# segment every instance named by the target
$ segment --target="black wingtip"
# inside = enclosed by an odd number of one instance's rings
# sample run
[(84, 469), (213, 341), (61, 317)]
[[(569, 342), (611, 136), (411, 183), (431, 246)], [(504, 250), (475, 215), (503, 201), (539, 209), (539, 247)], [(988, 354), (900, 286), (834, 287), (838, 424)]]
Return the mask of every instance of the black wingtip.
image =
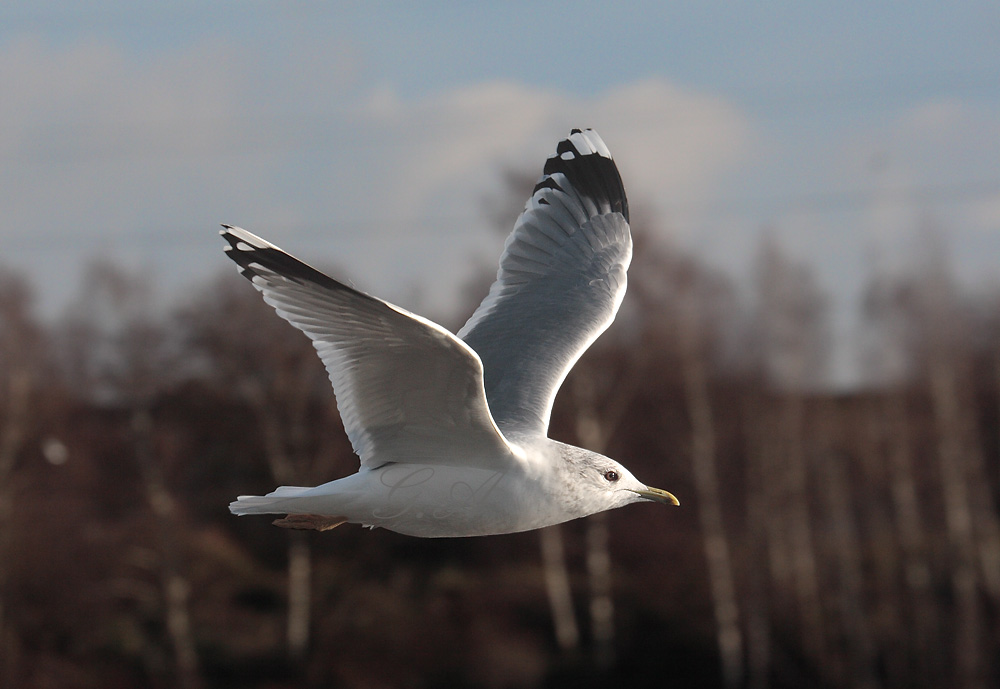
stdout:
[[(557, 144), (555, 154), (548, 158), (543, 169), (543, 176), (535, 186), (532, 193), (545, 189), (560, 189), (552, 177), (556, 174), (563, 174), (577, 192), (593, 199), (597, 205), (609, 208), (611, 212), (621, 213), (627, 222), (629, 218), (627, 198), (619, 172), (602, 139), (593, 129), (583, 129), (573, 128), (568, 136)], [(574, 139), (578, 135), (582, 135), (588, 149), (582, 151)]]
[[(350, 289), (332, 278), (261, 239), (235, 226), (223, 225), (222, 236), (228, 244), (224, 248), (227, 256), (238, 265), (240, 274), (252, 282), (259, 276), (263, 277), (262, 273), (271, 273), (285, 280), (301, 283), (310, 282), (327, 289)], [(248, 237), (241, 237), (236, 231), (244, 232)]]

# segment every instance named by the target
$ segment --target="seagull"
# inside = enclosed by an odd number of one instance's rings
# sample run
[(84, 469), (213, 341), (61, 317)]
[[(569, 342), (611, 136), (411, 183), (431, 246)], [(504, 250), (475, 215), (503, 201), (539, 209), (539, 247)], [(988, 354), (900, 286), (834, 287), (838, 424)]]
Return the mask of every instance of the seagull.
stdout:
[(229, 506), (233, 514), (285, 514), (272, 523), (286, 528), (327, 530), (348, 522), (418, 537), (458, 537), (503, 534), (537, 529), (641, 501), (680, 505), (672, 493), (645, 485), (614, 459), (546, 437), (555, 394), (579, 357), (612, 322), (626, 292), (626, 274), (632, 255), (627, 200), (619, 172), (606, 145), (595, 131), (574, 129), (547, 160), (541, 176), (504, 246), (496, 279), (484, 300), (457, 335), (429, 320), (332, 279), (244, 229), (223, 224), (226, 253), (280, 316), (310, 337), (331, 379), (346, 432), (361, 463), (358, 473), (314, 487), (282, 486), (265, 496), (241, 496)]

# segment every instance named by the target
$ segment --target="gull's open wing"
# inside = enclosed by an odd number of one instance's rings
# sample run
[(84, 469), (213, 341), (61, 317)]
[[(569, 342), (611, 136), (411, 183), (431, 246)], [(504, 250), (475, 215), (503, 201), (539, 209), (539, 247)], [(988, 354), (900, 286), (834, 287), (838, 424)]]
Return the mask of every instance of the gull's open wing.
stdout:
[(325, 365), (334, 388), (346, 431), (364, 467), (374, 468), (388, 462), (408, 462), (489, 468), (503, 471), (516, 461), (517, 451), (509, 445), (492, 420), (484, 392), (482, 362), (471, 348), (437, 324), (339, 283), (241, 228), (225, 226), (221, 233), (227, 242), (226, 252), (279, 315), (309, 336)]
[(627, 202), (620, 175), (603, 140), (592, 130), (573, 130), (546, 162), (543, 173), (505, 245), (496, 280), (484, 301), (458, 334), (481, 358), (485, 371), (486, 394), (493, 418), (508, 437), (546, 433), (554, 398), (564, 378), (581, 355), (612, 322), (626, 290), (626, 273), (632, 254)]

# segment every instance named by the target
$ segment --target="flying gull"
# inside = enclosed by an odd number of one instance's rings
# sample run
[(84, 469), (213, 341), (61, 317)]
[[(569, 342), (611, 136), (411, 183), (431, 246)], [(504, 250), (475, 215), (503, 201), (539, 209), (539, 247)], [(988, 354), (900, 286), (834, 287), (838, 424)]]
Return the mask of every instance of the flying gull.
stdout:
[(551, 411), (559, 387), (578, 358), (612, 322), (626, 291), (626, 273), (632, 253), (626, 196), (618, 170), (603, 140), (592, 130), (575, 130), (556, 147), (505, 245), (495, 282), (483, 302), (456, 336), (432, 321), (340, 283), (242, 228), (223, 225), (227, 254), (280, 316), (310, 337), (330, 376), (345, 429), (361, 464), (358, 473), (314, 487), (282, 486), (264, 496), (241, 496), (229, 506), (234, 514), (285, 514), (273, 523), (291, 528), (326, 530), (347, 522), (422, 537), (451, 537), (502, 534), (540, 528), (640, 501), (680, 504), (671, 493), (645, 485), (614, 459), (546, 437)]

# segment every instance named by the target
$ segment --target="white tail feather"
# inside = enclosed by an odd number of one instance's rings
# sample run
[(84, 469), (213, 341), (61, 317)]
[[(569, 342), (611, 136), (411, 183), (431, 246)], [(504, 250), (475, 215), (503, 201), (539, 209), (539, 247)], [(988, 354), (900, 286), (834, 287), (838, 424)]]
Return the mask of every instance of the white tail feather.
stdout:
[(236, 501), (230, 503), (229, 507), (231, 512), (238, 515), (255, 514), (286, 514), (296, 512), (295, 504), (297, 498), (303, 496), (311, 488), (295, 486), (282, 486), (264, 496), (257, 496), (249, 495), (239, 496)]

